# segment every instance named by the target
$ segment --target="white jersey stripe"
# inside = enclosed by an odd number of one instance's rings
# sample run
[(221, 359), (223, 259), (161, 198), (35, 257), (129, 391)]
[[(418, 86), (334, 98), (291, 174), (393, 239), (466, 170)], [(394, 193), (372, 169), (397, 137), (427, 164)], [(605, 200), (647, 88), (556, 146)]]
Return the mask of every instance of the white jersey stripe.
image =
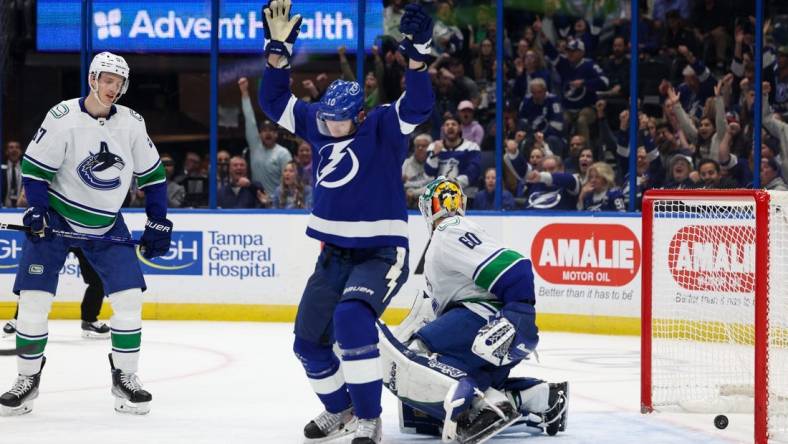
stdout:
[(86, 205), (73, 201), (67, 198), (53, 189), (50, 188), (48, 191), (59, 199), (73, 206), (86, 211), (99, 215), (111, 217), (115, 217), (117, 213), (115, 213), (86, 206)]
[(375, 221), (333, 221), (321, 218), (311, 213), (308, 222), (308, 227), (325, 234), (348, 238), (357, 237), (364, 238), (380, 236), (397, 236), (408, 237), (408, 226), (406, 221), (395, 219), (387, 219)]

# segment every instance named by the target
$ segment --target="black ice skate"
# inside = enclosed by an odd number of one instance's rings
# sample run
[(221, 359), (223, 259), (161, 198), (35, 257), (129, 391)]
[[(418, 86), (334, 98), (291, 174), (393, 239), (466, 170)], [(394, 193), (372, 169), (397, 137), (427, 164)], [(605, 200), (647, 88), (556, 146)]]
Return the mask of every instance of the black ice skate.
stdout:
[(15, 319), (10, 319), (3, 327), (3, 337), (9, 336), (15, 334), (16, 332), (16, 324), (17, 320)]
[(565, 431), (568, 417), (568, 381), (558, 383), (549, 383), (550, 391), (548, 401), (549, 408), (543, 414), (543, 424), (545, 432), (550, 436), (554, 436), (560, 431)]
[(115, 411), (122, 413), (128, 413), (140, 415), (147, 414), (150, 410), (150, 402), (152, 399), (152, 395), (143, 389), (138, 377), (135, 373), (126, 373), (119, 369), (115, 368), (111, 352), (109, 358), (111, 366), (112, 382), (113, 382), (112, 393), (115, 397)]
[(337, 413), (323, 412), (305, 426), (304, 431), (304, 443), (317, 443), (327, 441), (353, 433), (357, 427), (357, 419), (353, 414), (352, 407)]
[(38, 397), (41, 372), (46, 361), (46, 357), (42, 358), (41, 368), (37, 374), (31, 376), (19, 375), (15, 383), (9, 391), (0, 396), (0, 415), (5, 416), (16, 416), (26, 414), (31, 412), (33, 407), (33, 401)]
[(81, 325), (82, 333), (82, 338), (95, 339), (106, 339), (110, 337), (110, 327), (104, 323), (100, 321), (90, 322), (82, 321)]
[(461, 444), (477, 444), (485, 442), (519, 420), (523, 416), (509, 401), (497, 403), (493, 406), (489, 406), (483, 409), (474, 417), (472, 411), (466, 411), (458, 417), (457, 441)]
[(351, 444), (377, 444), (381, 442), (382, 436), (382, 423), (381, 418), (376, 418), (374, 419), (358, 419), (358, 426)]

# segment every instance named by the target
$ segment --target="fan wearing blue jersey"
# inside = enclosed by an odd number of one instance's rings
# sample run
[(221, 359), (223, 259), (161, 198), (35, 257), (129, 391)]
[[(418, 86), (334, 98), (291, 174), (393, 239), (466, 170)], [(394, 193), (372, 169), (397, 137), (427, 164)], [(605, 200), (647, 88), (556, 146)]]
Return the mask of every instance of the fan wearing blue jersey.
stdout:
[[(262, 110), (282, 127), (309, 142), (313, 150), (314, 166), (313, 209), (307, 224), (307, 235), (324, 243), (314, 271), (306, 285), (296, 316), (294, 351), (304, 367), (309, 382), (326, 410), (304, 427), (305, 442), (316, 442), (354, 433), (353, 444), (376, 443), (381, 441), (381, 407), (382, 375), (375, 322), (408, 277), (408, 235), (406, 201), (401, 179), (401, 167), (408, 153), (408, 135), (430, 115), (435, 100), (426, 63), (429, 58), (432, 32), (432, 20), (419, 5), (411, 4), (405, 7), (399, 30), (405, 35), (398, 48), (409, 60), (409, 68), (405, 74), (406, 92), (393, 103), (377, 107), (363, 114), (364, 92), (358, 83), (338, 80), (330, 85), (319, 103), (307, 103), (296, 99), (290, 90), (290, 62), (301, 22), (300, 15), (290, 16), (291, 1), (273, 0), (264, 8), (266, 65), (259, 98)], [(338, 345), (341, 362), (331, 349), (334, 342)]]

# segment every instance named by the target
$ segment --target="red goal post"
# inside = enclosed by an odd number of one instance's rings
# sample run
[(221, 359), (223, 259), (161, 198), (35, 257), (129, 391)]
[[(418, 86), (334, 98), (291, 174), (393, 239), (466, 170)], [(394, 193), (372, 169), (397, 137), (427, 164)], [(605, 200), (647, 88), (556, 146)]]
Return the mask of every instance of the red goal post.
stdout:
[(642, 319), (641, 344), (641, 412), (646, 413), (675, 406), (683, 411), (717, 413), (752, 411), (754, 415), (755, 442), (761, 444), (788, 431), (788, 356), (788, 241), (788, 193), (757, 190), (651, 190), (644, 195), (642, 217)]

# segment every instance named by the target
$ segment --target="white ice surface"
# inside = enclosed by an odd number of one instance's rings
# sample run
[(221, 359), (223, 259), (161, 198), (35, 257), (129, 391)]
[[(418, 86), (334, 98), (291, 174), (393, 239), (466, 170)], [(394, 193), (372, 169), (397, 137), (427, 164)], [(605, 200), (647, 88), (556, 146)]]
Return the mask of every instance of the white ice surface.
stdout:
[[(154, 398), (150, 415), (138, 417), (118, 414), (113, 410), (108, 359), (109, 341), (81, 339), (78, 321), (51, 321), (46, 366), (42, 375), (41, 392), (32, 413), (21, 417), (0, 418), (0, 444), (75, 443), (97, 442), (105, 444), (252, 443), (299, 443), (304, 424), (322, 410), (291, 350), (292, 324), (144, 321), (140, 376)], [(496, 437), (490, 443), (617, 443), (656, 444), (752, 442), (752, 416), (730, 415), (731, 424), (724, 432), (713, 428), (713, 415), (662, 413), (643, 415), (639, 414), (639, 338), (544, 332), (539, 349), (541, 363), (526, 363), (516, 369), (515, 375), (530, 375), (553, 381), (570, 380), (570, 414), (567, 432), (554, 437), (519, 434)], [(383, 390), (384, 443), (439, 443), (438, 439), (399, 434), (395, 398)], [(0, 391), (8, 390), (17, 374), (14, 357), (0, 357)], [(0, 348), (14, 347), (12, 337), (0, 341)]]

